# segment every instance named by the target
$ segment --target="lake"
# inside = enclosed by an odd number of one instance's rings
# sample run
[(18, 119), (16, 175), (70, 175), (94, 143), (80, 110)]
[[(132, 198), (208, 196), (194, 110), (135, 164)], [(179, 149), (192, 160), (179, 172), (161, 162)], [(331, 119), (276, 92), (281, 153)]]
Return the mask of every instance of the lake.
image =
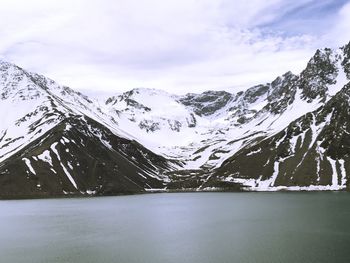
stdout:
[(308, 262), (350, 262), (350, 193), (342, 192), (330, 192), (294, 193), (281, 192), (277, 193), (186, 193), (152, 194), (112, 197), (0, 201), (0, 263), (82, 262), (155, 263), (174, 262), (182, 263), (259, 262)]

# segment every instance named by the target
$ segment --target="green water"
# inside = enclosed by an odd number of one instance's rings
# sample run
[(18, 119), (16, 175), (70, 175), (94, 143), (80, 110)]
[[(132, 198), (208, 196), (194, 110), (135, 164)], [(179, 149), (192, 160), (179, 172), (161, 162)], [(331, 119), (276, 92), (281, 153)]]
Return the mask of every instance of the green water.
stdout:
[(169, 262), (190, 263), (249, 262), (266, 262), (270, 263), (279, 262), (350, 262), (350, 193), (323, 192), (325, 193), (192, 193), (158, 194), (80, 199), (64, 199), (0, 201), (0, 262), (8, 263), (73, 262), (121, 262), (129, 263), (144, 262), (148, 263)]

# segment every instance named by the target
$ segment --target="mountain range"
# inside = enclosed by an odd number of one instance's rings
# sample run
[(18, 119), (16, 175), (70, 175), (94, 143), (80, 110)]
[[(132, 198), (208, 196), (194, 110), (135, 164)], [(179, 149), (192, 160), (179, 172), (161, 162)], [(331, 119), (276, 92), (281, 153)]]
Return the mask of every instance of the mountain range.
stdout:
[(102, 99), (90, 98), (39, 74), (29, 72), (13, 64), (0, 61), (0, 198), (61, 196), (68, 195), (107, 195), (165, 191), (218, 191), (349, 190), (350, 161), (350, 43), (338, 49), (318, 49), (299, 75), (288, 72), (267, 83), (257, 85), (237, 93), (222, 91), (209, 91), (199, 94), (174, 95), (160, 90), (139, 88)]

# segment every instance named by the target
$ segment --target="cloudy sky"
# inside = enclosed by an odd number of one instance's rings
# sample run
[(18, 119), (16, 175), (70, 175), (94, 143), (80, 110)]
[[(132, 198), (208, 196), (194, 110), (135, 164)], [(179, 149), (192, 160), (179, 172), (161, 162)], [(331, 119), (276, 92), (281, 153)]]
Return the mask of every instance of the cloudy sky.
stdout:
[(174, 0), (0, 0), (0, 59), (12, 62), (34, 72), (43, 74), (61, 83), (82, 91), (125, 91), (136, 87), (157, 88), (176, 93), (197, 92), (211, 89), (237, 91), (259, 83), (271, 81), (277, 76), (289, 70), (297, 74), (303, 69), (316, 48), (342, 46), (350, 41), (350, 0)]

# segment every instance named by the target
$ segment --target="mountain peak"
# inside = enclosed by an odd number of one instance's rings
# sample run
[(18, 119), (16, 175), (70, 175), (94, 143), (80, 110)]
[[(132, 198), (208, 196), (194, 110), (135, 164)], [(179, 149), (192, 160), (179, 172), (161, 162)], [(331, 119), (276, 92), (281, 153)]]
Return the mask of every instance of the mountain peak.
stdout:
[(11, 63), (2, 61), (0, 64), (0, 93), (1, 91), (0, 98), (2, 100), (10, 98), (14, 100), (31, 100), (40, 97), (43, 93), (40, 87), (36, 86), (31, 79), (30, 74), (21, 68)]
[[(305, 69), (300, 74), (299, 86), (302, 90), (303, 98), (309, 101), (312, 101), (317, 98), (325, 101), (329, 92), (329, 88), (335, 85), (338, 81), (342, 82), (342, 75), (344, 71), (343, 67), (341, 65), (343, 59), (339, 51), (328, 48), (323, 49), (319, 49), (315, 52), (314, 56), (310, 59)], [(338, 91), (342, 88), (338, 87)], [(341, 83), (344, 85), (346, 83)]]

